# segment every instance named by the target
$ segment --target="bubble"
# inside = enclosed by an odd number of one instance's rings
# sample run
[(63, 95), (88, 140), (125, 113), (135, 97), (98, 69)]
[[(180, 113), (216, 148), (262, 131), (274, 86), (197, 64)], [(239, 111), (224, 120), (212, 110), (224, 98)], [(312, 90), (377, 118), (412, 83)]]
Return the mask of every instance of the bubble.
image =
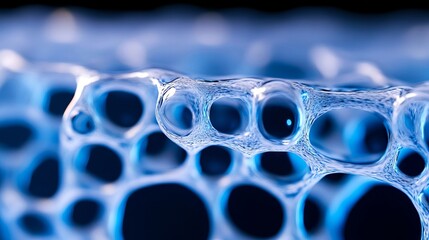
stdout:
[(323, 213), (322, 209), (320, 205), (314, 198), (308, 197), (307, 197), (304, 204), (304, 210), (303, 214), (304, 224), (305, 230), (310, 234), (314, 233), (322, 227), (323, 219)]
[(260, 112), (259, 123), (259, 127), (264, 136), (268, 139), (272, 139), (279, 140), (287, 138), (293, 135), (296, 130), (298, 123), (298, 112), (294, 103), (290, 100), (286, 98), (282, 97), (272, 97), (267, 100), (262, 104)]
[(163, 101), (160, 105), (159, 108), (162, 116), (161, 123), (165, 124), (166, 127), (177, 135), (181, 136), (185, 136), (190, 134), (196, 124), (197, 118), (198, 109), (197, 104), (197, 100), (194, 94), (185, 90), (179, 91), (174, 88), (167, 91), (168, 98)]
[(247, 235), (254, 238), (271, 238), (277, 236), (286, 220), (285, 211), (279, 200), (275, 196), (258, 186), (246, 184), (241, 184), (232, 188), (228, 194), (225, 208), (225, 212), (231, 222), (241, 231)]
[(83, 112), (80, 112), (71, 118), (72, 123), (72, 127), (75, 132), (82, 134), (87, 134), (93, 131), (95, 127), (95, 124), (91, 116)]
[(305, 174), (309, 172), (308, 166), (302, 158), (295, 154), (287, 152), (265, 152), (255, 157), (257, 167), (259, 168), (262, 173), (269, 177), (271, 177), (280, 182), (291, 182), (300, 180)]
[(399, 171), (408, 176), (412, 177), (416, 177), (420, 175), (422, 173), (426, 166), (426, 162), (424, 158), (417, 152), (410, 149), (402, 149), (398, 157), (397, 162), (397, 166), (399, 170)]
[(83, 147), (80, 151), (75, 161), (76, 166), (83, 172), (102, 182), (109, 183), (117, 181), (121, 176), (123, 167), (121, 158), (116, 151), (107, 146), (98, 144), (94, 144)]
[[(356, 109), (344, 108), (330, 111), (317, 118), (310, 131), (310, 143), (323, 154), (340, 161), (357, 163), (358, 164), (370, 164), (378, 161), (387, 149), (388, 141), (388, 130), (385, 125), (385, 121), (383, 117), (377, 113)], [(335, 124), (335, 128), (331, 127), (332, 124)]]
[(385, 238), (408, 239), (421, 239), (421, 223), (417, 212), (409, 198), (399, 190), (389, 186), (378, 185), (373, 187), (353, 206), (348, 215), (345, 223), (343, 235), (345, 239), (376, 239)]
[(82, 198), (77, 200), (70, 206), (68, 210), (68, 214), (66, 214), (66, 218), (69, 223), (73, 226), (75, 226), (79, 228), (91, 226), (93, 224), (101, 217), (102, 207), (101, 203), (95, 199), (87, 198)]
[[(240, 239), (247, 238), (299, 239), (381, 238), (390, 234), (384, 224), (392, 224), (394, 236), (405, 236), (402, 231), (414, 231), (409, 237), (428, 238), (428, 221), (415, 222), (415, 218), (427, 219), (427, 196), (426, 157), (429, 149), (427, 145), (427, 84), (413, 85), (397, 80), (391, 80), (374, 64), (353, 61), (344, 56), (359, 56), (334, 49), (328, 44), (322, 47), (330, 56), (318, 56), (316, 66), (310, 66), (292, 50), (286, 59), (278, 58), (268, 37), (260, 40), (265, 46), (262, 60), (257, 55), (242, 59), (239, 44), (224, 50), (222, 44), (210, 49), (192, 50), (193, 40), (184, 48), (160, 48), (159, 35), (149, 36), (143, 33), (147, 64), (151, 64), (163, 57), (152, 55), (153, 49), (164, 49), (172, 62), (179, 52), (186, 55), (178, 69), (190, 70), (197, 68), (190, 77), (160, 69), (114, 74), (93, 72), (80, 75), (74, 98), (63, 117), (60, 138), (57, 134), (58, 126), (47, 109), (57, 98), (54, 93), (68, 88), (60, 84), (34, 95), (26, 89), (27, 97), (0, 94), (0, 103), (10, 96), (21, 104), (32, 99), (38, 100), (22, 113), (30, 119), (1, 121), (0, 126), (15, 123), (29, 128), (31, 137), (19, 137), (16, 144), (10, 144), (16, 136), (10, 131), (0, 136), (1, 153), (0, 169), (6, 180), (0, 189), (5, 192), (3, 201), (16, 203), (20, 210), (33, 207), (47, 212), (46, 203), (57, 202), (47, 215), (49, 220), (61, 210), (63, 221), (52, 221), (52, 229), (58, 230), (59, 237), (94, 238), (128, 238)], [(14, 191), (9, 178), (18, 176), (23, 192), (30, 195), (21, 177), (29, 172), (39, 172), (40, 159), (26, 158), (35, 152), (57, 149), (59, 138), (61, 181), (55, 194), (46, 184), (47, 197), (28, 197)], [(378, 194), (369, 210), (359, 210), (373, 187), (380, 183), (396, 187), (401, 194)], [(240, 74), (233, 76), (201, 78), (194, 73), (225, 72)], [(12, 211), (5, 211), (6, 219), (16, 219), (21, 212), (11, 207)], [(397, 218), (409, 218), (403, 214), (403, 204), (413, 216), (408, 223)], [(24, 159), (25, 167), (8, 162), (16, 158)], [(328, 79), (309, 80), (317, 75), (316, 70)], [(27, 84), (28, 89), (38, 92), (37, 84)], [(271, 79), (269, 74), (296, 79)], [(192, 65), (193, 55), (204, 60)], [(36, 174), (34, 183), (46, 181)], [(262, 73), (262, 78), (242, 77)], [(110, 69), (126, 69), (122, 63)], [(7, 84), (8, 88), (19, 86), (19, 77), (17, 83)], [(379, 214), (367, 217), (366, 212)], [(182, 39), (170, 37), (176, 43)], [(253, 62), (252, 66), (245, 66), (247, 61)], [(161, 61), (159, 66), (169, 66)], [(353, 220), (357, 217), (368, 221)]]
[(31, 196), (41, 198), (49, 198), (54, 196), (57, 192), (60, 186), (61, 181), (60, 168), (60, 163), (56, 156), (47, 156), (42, 158), (33, 170), (25, 177), (28, 177), (26, 187), (26, 192)]
[(62, 117), (63, 114), (65, 110), (71, 101), (74, 95), (74, 89), (57, 89), (55, 90), (51, 90), (50, 95), (49, 93), (47, 97), (48, 97), (46, 105), (46, 111), (50, 114), (56, 117)]
[(227, 174), (232, 164), (233, 160), (233, 156), (230, 149), (220, 146), (210, 146), (201, 150), (198, 156), (198, 160), (199, 168), (202, 174), (207, 176), (218, 177)]
[(210, 121), (212, 125), (215, 129), (221, 133), (230, 134), (235, 134), (240, 133), (247, 127), (248, 121), (247, 112), (245, 104), (242, 100), (238, 99), (230, 98), (221, 98), (212, 103), (210, 107)]
[(100, 102), (103, 113), (108, 120), (119, 127), (126, 128), (130, 128), (137, 124), (141, 118), (143, 114), (144, 110), (144, 106), (141, 100), (138, 96), (131, 92), (121, 91), (116, 90), (105, 93), (105, 95), (101, 97)]
[(183, 164), (187, 158), (188, 154), (185, 150), (172, 141), (166, 137), (164, 133), (157, 131), (151, 133), (141, 140), (138, 146), (139, 149), (138, 164), (141, 169), (143, 173), (160, 173), (172, 170), (177, 168)]
[(162, 183), (140, 188), (131, 192), (125, 201), (123, 219), (119, 221), (121, 236), (125, 239), (208, 239), (211, 231), (211, 222), (207, 207), (201, 198), (189, 188), (180, 184), (174, 183)]
[(25, 146), (31, 140), (34, 135), (34, 131), (30, 125), (26, 123), (17, 121), (16, 122), (4, 123), (0, 124), (0, 147), (10, 150), (17, 150)]
[(20, 217), (18, 221), (19, 221), (19, 225), (23, 228), (24, 231), (31, 235), (39, 236), (43, 236), (50, 235), (52, 232), (51, 226), (48, 220), (42, 215), (35, 213), (26, 213)]

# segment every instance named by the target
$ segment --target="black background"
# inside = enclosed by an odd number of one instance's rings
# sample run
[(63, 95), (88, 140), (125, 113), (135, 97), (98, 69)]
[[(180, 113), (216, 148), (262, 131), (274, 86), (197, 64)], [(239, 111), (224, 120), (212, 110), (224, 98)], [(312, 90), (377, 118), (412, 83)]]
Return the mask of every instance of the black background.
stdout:
[(56, 7), (81, 7), (95, 9), (114, 11), (146, 11), (173, 5), (190, 5), (209, 10), (220, 10), (234, 8), (244, 8), (256, 10), (264, 12), (280, 12), (299, 8), (312, 7), (335, 8), (350, 12), (365, 14), (379, 14), (404, 10), (429, 10), (429, 1), (399, 1), (399, 3), (394, 1), (385, 2), (343, 1), (326, 1), (322, 2), (314, 1), (284, 1), (279, 0), (275, 1), (266, 0), (252, 1), (236, 1), (232, 0), (228, 1), (190, 1), (155, 0), (149, 1), (128, 0), (106, 1), (90, 1), (92, 0), (82, 1), (78, 0), (74, 1), (7, 1), (7, 3), (0, 3), (0, 8), (15, 8), (30, 5), (40, 5)]

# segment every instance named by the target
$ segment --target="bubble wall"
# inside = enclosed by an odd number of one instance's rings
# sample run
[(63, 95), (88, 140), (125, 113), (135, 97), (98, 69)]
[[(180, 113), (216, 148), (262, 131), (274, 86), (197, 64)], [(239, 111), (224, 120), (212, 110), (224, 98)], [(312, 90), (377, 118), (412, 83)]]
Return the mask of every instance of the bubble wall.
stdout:
[(0, 16), (0, 239), (387, 239), (429, 239), (429, 177), (427, 165), (429, 153), (429, 87), (426, 81), (429, 76), (429, 18), (423, 13), (396, 13), (369, 18), (328, 10), (297, 10), (274, 16), (243, 10), (233, 10), (217, 13), (188, 9), (163, 9), (143, 14), (132, 13), (111, 15), (82, 9), (50, 9), (33, 7), (2, 12)]

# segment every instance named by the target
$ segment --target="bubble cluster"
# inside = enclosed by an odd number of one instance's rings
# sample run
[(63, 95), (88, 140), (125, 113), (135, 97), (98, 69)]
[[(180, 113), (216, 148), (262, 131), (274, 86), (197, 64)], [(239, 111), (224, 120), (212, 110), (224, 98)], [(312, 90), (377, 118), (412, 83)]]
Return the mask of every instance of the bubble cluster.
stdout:
[[(422, 229), (421, 238), (428, 236), (428, 223), (426, 158), (428, 149), (425, 136), (427, 113), (426, 84), (411, 88), (402, 85), (382, 86), (366, 90), (356, 90), (344, 87), (320, 87), (304, 81), (252, 78), (212, 81), (199, 80), (160, 70), (149, 70), (140, 72), (111, 76), (102, 74), (80, 79), (75, 97), (65, 114), (62, 132), (62, 151), (65, 168), (70, 169), (69, 176), (64, 181), (84, 191), (94, 188), (104, 201), (110, 225), (105, 229), (108, 236), (125, 237), (162, 236), (161, 225), (176, 230), (174, 219), (180, 214), (187, 215), (187, 225), (177, 230), (177, 234), (187, 234), (185, 228), (199, 226), (201, 238), (222, 239), (257, 237), (264, 238), (305, 237), (314, 232), (319, 220), (304, 219), (303, 207), (312, 214), (324, 215), (315, 199), (322, 196), (313, 194), (314, 189), (320, 188), (318, 182), (326, 176), (333, 176), (327, 186), (343, 179), (339, 173), (353, 174), (372, 178), (401, 190), (408, 196), (413, 211), (418, 212)], [(195, 202), (187, 214), (172, 210), (155, 213), (150, 204), (162, 204), (169, 207), (185, 208), (189, 202)], [(74, 120), (80, 113), (91, 119), (91, 132), (81, 131)], [(145, 230), (140, 229), (157, 221), (156, 214), (171, 220)], [(135, 201), (147, 201), (148, 210), (142, 209)], [(164, 200), (149, 200), (157, 194)], [(115, 96), (115, 101), (109, 103), (108, 95)], [(349, 181), (356, 185), (361, 179)]]
[[(294, 17), (271, 29), (245, 24), (226, 14), (196, 13), (172, 26), (157, 20), (123, 17), (120, 34), (105, 27), (104, 23), (75, 17), (73, 11), (57, 10), (47, 27), (47, 36), (33, 36), (42, 45), (54, 41), (58, 47), (23, 53), (33, 60), (69, 61), (93, 67), (96, 71), (75, 65), (56, 63), (43, 64), (29, 63), (11, 50), (0, 50), (0, 239), (221, 239), (378, 239), (390, 236), (406, 239), (429, 239), (429, 177), (427, 168), (429, 152), (429, 103), (425, 45), (408, 43), (422, 39), (423, 29), (410, 24), (395, 28), (394, 35), (374, 33), (374, 39), (353, 46), (354, 39), (366, 39), (367, 35), (343, 29), (337, 24)], [(13, 31), (5, 24), (6, 37), (0, 39), (4, 46), (22, 50), (27, 45), (8, 37), (34, 25), (25, 24)], [(158, 65), (164, 69), (130, 70)], [(314, 32), (313, 22), (320, 24), (321, 31)], [(186, 74), (167, 71), (163, 68), (180, 70)], [(68, 29), (68, 34), (58, 36), (61, 29)], [(245, 37), (238, 39), (232, 37), (232, 32)], [(64, 57), (60, 50), (74, 53)], [(125, 73), (111, 73), (125, 69)]]
[(82, 67), (69, 64), (30, 64), (12, 51), (2, 50), (0, 54), (0, 59), (7, 59), (14, 64), (10, 65), (0, 64), (1, 79), (0, 84), (0, 166), (1, 178), (0, 195), (1, 211), (0, 216), (2, 224), (0, 238), (5, 239), (27, 239), (33, 237), (50, 237), (58, 235), (57, 223), (65, 205), (64, 198), (64, 178), (67, 174), (59, 149), (59, 131), (64, 111), (72, 99), (76, 89), (77, 79), (87, 71)]

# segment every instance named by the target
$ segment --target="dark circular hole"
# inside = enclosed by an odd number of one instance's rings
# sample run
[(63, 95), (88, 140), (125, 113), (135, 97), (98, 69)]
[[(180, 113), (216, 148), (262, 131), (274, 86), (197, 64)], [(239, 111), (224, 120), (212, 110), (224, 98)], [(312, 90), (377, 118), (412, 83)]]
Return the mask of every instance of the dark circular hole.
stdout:
[(49, 198), (55, 195), (58, 190), (60, 183), (60, 163), (57, 158), (52, 156), (48, 156), (40, 162), (36, 168), (35, 167), (30, 176), (29, 183), (27, 188), (28, 194), (35, 197), (42, 198)]
[(385, 151), (387, 147), (388, 143), (388, 133), (387, 133), (385, 125), (380, 121), (374, 121), (368, 124), (367, 123), (367, 128), (365, 132), (364, 139), (364, 141), (367, 152), (372, 153), (381, 153)]
[(139, 121), (142, 116), (144, 110), (144, 106), (141, 100), (138, 96), (133, 93), (122, 91), (111, 91), (106, 94), (104, 101), (103, 108), (105, 115), (109, 121), (120, 127), (129, 128), (135, 125)]
[(124, 239), (208, 239), (210, 232), (210, 218), (204, 203), (198, 195), (188, 188), (179, 184), (169, 183), (165, 183), (141, 188), (132, 192), (126, 200), (123, 218), (121, 227), (122, 235)]
[(316, 200), (310, 197), (307, 197), (304, 204), (304, 226), (307, 232), (311, 234), (315, 233), (320, 227), (323, 219), (322, 216), (322, 210)]
[(294, 171), (291, 161), (287, 152), (266, 152), (261, 154), (260, 159), (260, 167), (265, 171), (271, 174), (281, 176), (286, 176), (292, 174)]
[(147, 142), (145, 150), (145, 152), (147, 155), (154, 156), (161, 154), (167, 147), (168, 143), (169, 145), (169, 140), (163, 133), (159, 132), (157, 132), (150, 134), (147, 138)]
[(231, 165), (232, 161), (232, 157), (231, 153), (227, 148), (220, 146), (210, 146), (205, 148), (200, 152), (199, 157), (199, 166), (202, 174), (209, 176), (220, 176), (226, 174)]
[(109, 147), (103, 145), (99, 145), (95, 144), (84, 147), (79, 154), (77, 163), (81, 168), (85, 172), (98, 180), (103, 182), (110, 183), (118, 180), (122, 173), (122, 161), (118, 153), (113, 150)]
[(56, 117), (61, 117), (69, 104), (72, 100), (74, 95), (74, 91), (73, 90), (65, 89), (58, 89), (56, 90), (51, 92), (49, 97), (47, 100), (47, 112)]
[(183, 164), (187, 156), (187, 152), (182, 148), (165, 136), (165, 134), (161, 132), (153, 132), (145, 139), (140, 150), (140, 162), (142, 168), (145, 173), (156, 173), (163, 172), (174, 169), (178, 167)]
[(33, 130), (28, 124), (21, 122), (15, 122), (13, 123), (5, 123), (0, 126), (0, 147), (2, 147), (11, 150), (18, 150), (24, 146), (30, 141), (34, 134)]
[(300, 178), (305, 174), (308, 167), (304, 160), (295, 154), (290, 153), (286, 152), (264, 152), (256, 157), (257, 165), (263, 173), (270, 175), (279, 179), (287, 180), (291, 181), (296, 180)]
[(284, 139), (289, 137), (293, 134), (296, 129), (298, 121), (298, 112), (294, 104), (288, 99), (284, 97), (272, 97), (263, 104), (261, 114), (262, 112), (262, 116), (260, 122), (260, 128), (263, 134), (269, 139), (274, 138), (274, 140), (279, 140)]
[(48, 219), (41, 215), (36, 213), (27, 213), (25, 214), (19, 218), (18, 223), (22, 228), (24, 231), (31, 235), (40, 236), (42, 236), (50, 234), (52, 230), (49, 222)]
[(418, 213), (411, 201), (404, 193), (397, 189), (386, 185), (376, 185), (369, 190), (352, 208), (348, 215), (343, 232), (343, 235), (346, 240), (363, 239), (414, 239), (418, 240), (421, 239), (421, 225)]
[(86, 227), (90, 225), (91, 225), (97, 221), (100, 215), (102, 210), (102, 206), (101, 205), (97, 200), (88, 198), (78, 200), (71, 206), (69, 220), (72, 225), (79, 227)]
[(77, 115), (73, 116), (71, 120), (72, 122), (72, 126), (73, 130), (81, 134), (87, 134), (91, 132), (95, 129), (95, 125), (93, 119), (90, 115), (87, 114), (82, 112), (79, 112)]
[(426, 163), (424, 159), (419, 153), (409, 149), (402, 149), (398, 157), (398, 169), (403, 173), (408, 176), (413, 177), (419, 176), (424, 170)]
[(280, 231), (285, 221), (284, 209), (279, 201), (275, 196), (259, 187), (251, 185), (244, 184), (236, 186), (232, 189), (227, 198), (226, 212), (229, 219), (236, 227), (244, 233), (252, 237), (261, 238), (266, 238), (275, 237)]
[(243, 125), (244, 118), (243, 120), (242, 112), (244, 107), (244, 103), (239, 99), (227, 98), (222, 98), (212, 103), (210, 110), (210, 121), (213, 127), (218, 131), (222, 133), (229, 134), (234, 134), (242, 130), (244, 123)]

